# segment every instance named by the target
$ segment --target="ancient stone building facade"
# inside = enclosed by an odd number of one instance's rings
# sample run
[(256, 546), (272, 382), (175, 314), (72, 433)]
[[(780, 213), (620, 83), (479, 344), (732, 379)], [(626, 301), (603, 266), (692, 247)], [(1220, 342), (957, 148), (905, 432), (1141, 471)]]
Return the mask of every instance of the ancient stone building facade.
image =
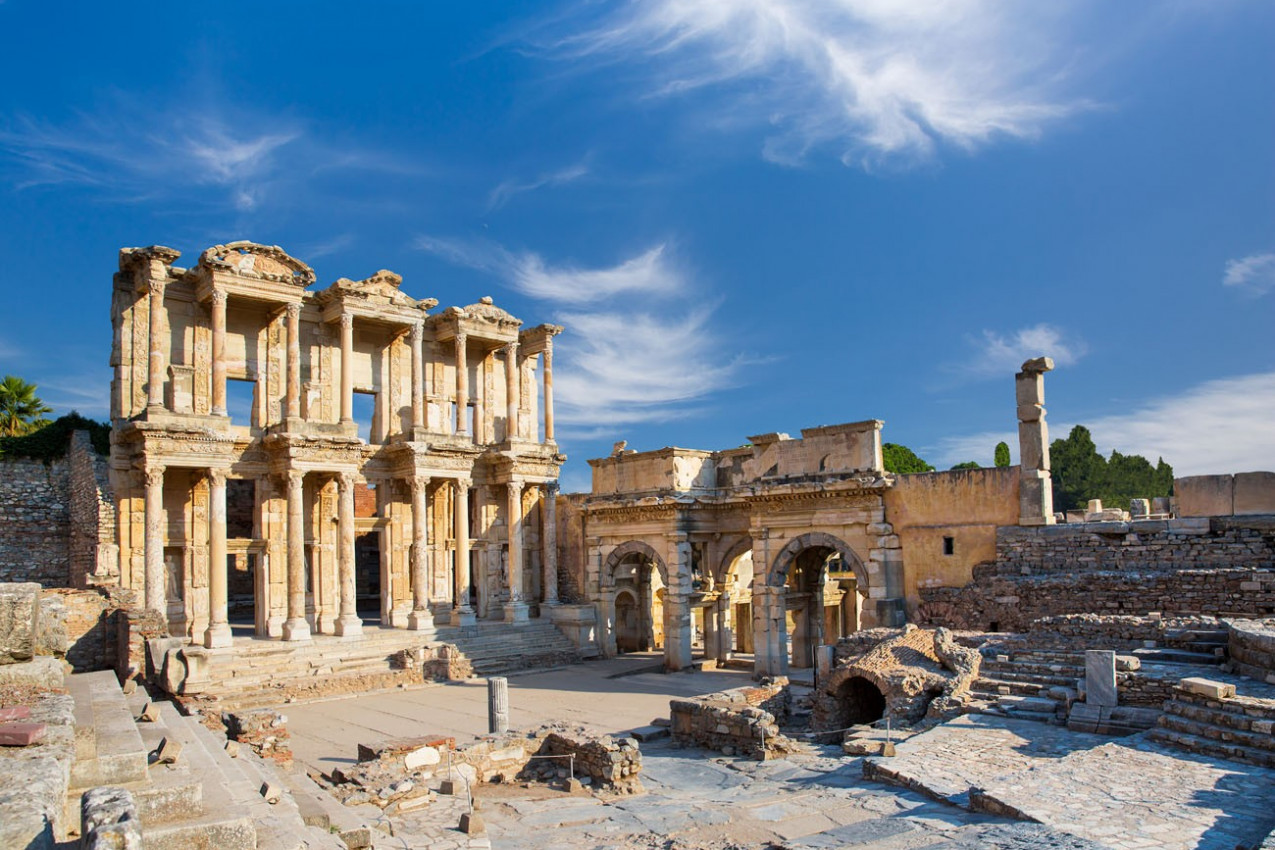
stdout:
[(435, 299), (414, 299), (401, 291), (401, 277), (384, 270), (362, 281), (339, 280), (316, 292), (314, 271), (276, 247), (238, 242), (208, 248), (191, 269), (176, 267), (179, 252), (159, 246), (123, 249), (114, 283), (111, 477), (121, 584), (139, 591), (146, 607), (167, 617), (171, 632), (215, 648), (231, 642), (231, 593), (251, 611), (255, 634), (302, 642), (315, 633), (357, 635), (365, 619), (413, 631), (474, 622), (476, 617), (521, 621), (537, 605), (557, 602), (553, 498), (562, 457), (554, 440), (551, 361), (556, 325), (528, 327), (487, 299), (434, 313)]

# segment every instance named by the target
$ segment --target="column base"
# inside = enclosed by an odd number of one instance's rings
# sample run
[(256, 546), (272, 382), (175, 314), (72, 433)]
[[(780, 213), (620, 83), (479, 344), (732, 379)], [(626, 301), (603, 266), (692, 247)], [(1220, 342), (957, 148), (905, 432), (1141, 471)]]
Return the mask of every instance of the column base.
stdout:
[(467, 606), (462, 608), (454, 609), (452, 613), (451, 624), (455, 626), (463, 627), (476, 625), (477, 619), (474, 611)]
[(205, 630), (203, 640), (205, 647), (211, 649), (229, 647), (233, 645), (233, 638), (231, 629), (228, 623), (212, 624)]
[(311, 640), (311, 630), (308, 621), (303, 618), (296, 618), (285, 621), (282, 631), (282, 639), (285, 641), (307, 641)]
[(266, 627), (265, 636), (273, 638), (282, 637), (283, 631), (284, 619), (279, 617), (269, 617), (266, 622)]
[(363, 625), (361, 620), (355, 615), (343, 615), (336, 620), (335, 625), (335, 635), (342, 637), (357, 637), (363, 635)]
[(520, 601), (518, 602), (509, 602), (504, 605), (504, 621), (507, 623), (524, 623), (529, 622), (529, 606), (525, 603)]
[(431, 630), (434, 626), (434, 614), (428, 609), (423, 609), (419, 610), (414, 610), (409, 614), (406, 628), (409, 630), (418, 631)]

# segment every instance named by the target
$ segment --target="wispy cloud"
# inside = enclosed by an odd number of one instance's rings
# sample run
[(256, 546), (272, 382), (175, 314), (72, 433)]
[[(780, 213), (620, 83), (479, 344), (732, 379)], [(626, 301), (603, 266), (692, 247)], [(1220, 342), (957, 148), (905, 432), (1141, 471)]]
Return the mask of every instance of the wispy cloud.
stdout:
[(732, 112), (717, 119), (771, 127), (763, 154), (776, 162), (795, 163), (814, 149), (834, 148), (848, 165), (930, 159), (940, 142), (971, 150), (1000, 137), (1033, 138), (1053, 122), (1090, 105), (1063, 90), (1072, 59), (1065, 44), (1076, 8), (1050, 4), (1009, 4), (987, 0), (832, 0), (820, 4), (795, 0), (642, 0), (605, 11), (582, 32), (547, 36), (541, 45), (554, 56), (638, 65), (648, 92), (656, 96), (677, 96), (704, 87), (725, 88), (732, 96), (714, 106)]
[(579, 162), (556, 171), (542, 174), (530, 180), (518, 180), (512, 179), (501, 182), (490, 192), (488, 200), (488, 211), (493, 211), (502, 207), (517, 195), (543, 188), (561, 185), (575, 181), (589, 174), (590, 169), (587, 158)]
[(301, 121), (289, 116), (255, 113), (239, 106), (224, 108), (216, 104), (186, 104), (157, 108), (146, 98), (117, 92), (93, 110), (77, 112), (62, 123), (20, 116), (0, 123), (0, 174), (21, 190), (36, 187), (84, 187), (114, 202), (130, 203), (159, 198), (180, 198), (190, 205), (191, 189), (216, 190), (199, 192), (199, 205), (213, 204), (247, 212), (271, 201), (297, 197), (318, 173), (335, 168), (388, 170), (396, 167), (391, 159), (362, 154), (352, 146), (319, 139)]
[(584, 268), (573, 265), (552, 266), (534, 252), (513, 253), (492, 242), (471, 242), (423, 235), (416, 240), (417, 247), (445, 258), (454, 263), (486, 271), (503, 278), (512, 287), (530, 296), (559, 303), (576, 305), (607, 300), (624, 294), (667, 295), (681, 291), (686, 279), (673, 262), (667, 244), (661, 243), (612, 267)]
[(1261, 296), (1275, 288), (1275, 253), (1261, 253), (1247, 256), (1243, 258), (1228, 260), (1225, 266), (1223, 284), (1228, 287), (1234, 287), (1255, 296)]
[(684, 275), (663, 243), (607, 268), (551, 264), (535, 253), (515, 254), (495, 244), (422, 237), (416, 246), (458, 264), (492, 273), (511, 287), (551, 305), (555, 320), (567, 328), (556, 344), (555, 394), (557, 418), (566, 434), (579, 438), (615, 437), (625, 425), (673, 420), (697, 412), (709, 395), (731, 384), (744, 358), (726, 354), (724, 342), (712, 331), (712, 308), (688, 306), (685, 297), (691, 294)]
[(977, 351), (970, 359), (953, 367), (952, 371), (965, 378), (980, 378), (1001, 377), (1017, 372), (1026, 360), (1041, 356), (1051, 357), (1057, 365), (1072, 365), (1086, 353), (1087, 347), (1082, 340), (1068, 335), (1060, 329), (1043, 323), (1034, 326), (1020, 329), (1007, 335), (991, 330), (984, 330), (980, 337), (968, 337), (968, 343)]
[[(1275, 371), (1204, 382), (1175, 395), (1151, 399), (1129, 411), (1091, 418), (1081, 423), (1089, 429), (1100, 452), (1108, 456), (1112, 450), (1144, 456), (1154, 464), (1161, 457), (1172, 465), (1177, 476), (1275, 469), (1275, 375)], [(1017, 436), (1010, 430), (947, 437), (937, 442), (930, 462), (944, 467), (970, 458), (986, 463), (995, 442), (1006, 440), (1017, 458)], [(1062, 418), (1050, 422), (1051, 440), (1067, 436), (1075, 423)]]

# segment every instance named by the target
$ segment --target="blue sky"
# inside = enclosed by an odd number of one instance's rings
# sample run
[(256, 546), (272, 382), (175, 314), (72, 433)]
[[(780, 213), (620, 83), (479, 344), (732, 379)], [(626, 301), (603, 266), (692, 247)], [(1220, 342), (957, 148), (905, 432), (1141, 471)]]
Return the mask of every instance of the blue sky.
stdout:
[(739, 0), (580, 2), (161, 4), (64, 4), (1, 0), (0, 231), (7, 316), (0, 328), (0, 372), (21, 374), (59, 411), (107, 414), (110, 283), (119, 247), (160, 243), (195, 257), (204, 246), (241, 238), (279, 245), (314, 266), (323, 284), (392, 268), (409, 294), (465, 305), (486, 294), (529, 323), (561, 322), (555, 380), (566, 489), (587, 488), (586, 458), (605, 455), (619, 438), (634, 448), (732, 448), (751, 434), (874, 418), (886, 420), (885, 434), (942, 467), (967, 459), (990, 464), (995, 441), (1014, 435), (1013, 373), (1025, 358), (1048, 353), (1059, 365), (1046, 381), (1053, 434), (1083, 422), (1102, 448), (1164, 457), (1182, 474), (1275, 468), (1275, 6), (1268, 2), (1048, 3)]

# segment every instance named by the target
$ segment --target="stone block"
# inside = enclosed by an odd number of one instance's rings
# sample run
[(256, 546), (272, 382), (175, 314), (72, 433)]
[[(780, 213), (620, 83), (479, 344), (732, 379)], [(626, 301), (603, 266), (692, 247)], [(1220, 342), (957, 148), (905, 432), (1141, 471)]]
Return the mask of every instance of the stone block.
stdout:
[(90, 789), (81, 796), (81, 847), (85, 850), (132, 850), (143, 847), (141, 823), (135, 802), (130, 792), (122, 788), (108, 786)]
[(139, 722), (147, 722), (151, 723), (158, 722), (160, 717), (160, 708), (158, 704), (153, 702), (148, 701), (140, 714), (137, 718)]
[(8, 723), (25, 720), (31, 716), (31, 707), (22, 705), (8, 708), (0, 708), (0, 723)]
[(155, 764), (175, 764), (179, 759), (182, 747), (180, 742), (164, 737), (155, 752)]
[(440, 762), (441, 756), (437, 748), (429, 746), (423, 746), (404, 755), (404, 765), (409, 770), (414, 770), (421, 767), (435, 765)]
[(44, 739), (47, 729), (45, 723), (17, 722), (0, 724), (0, 746), (11, 747), (22, 747), (37, 743)]
[(1151, 508), (1152, 514), (1158, 516), (1171, 514), (1172, 501), (1170, 497), (1154, 497), (1151, 501)]
[(486, 833), (485, 825), (480, 815), (476, 812), (469, 812), (461, 815), (458, 827), (459, 831), (468, 835), (476, 835)]
[(1085, 682), (1086, 704), (1111, 708), (1117, 705), (1116, 667), (1115, 652), (1108, 650), (1086, 650), (1085, 655)]
[(650, 741), (669, 737), (669, 730), (667, 724), (659, 726), (653, 725), (639, 727), (631, 730), (629, 734), (634, 738), (640, 742)]
[(29, 661), (34, 657), (40, 624), (40, 604), (41, 586), (33, 582), (19, 583), (0, 583), (0, 665)]
[(1151, 511), (1149, 500), (1145, 499), (1136, 498), (1130, 500), (1130, 517), (1133, 519), (1145, 519), (1150, 515)]
[(274, 783), (267, 781), (260, 786), (259, 792), (263, 799), (268, 803), (272, 805), (276, 804), (283, 798), (283, 789)]
[(1184, 678), (1179, 681), (1179, 687), (1190, 693), (1213, 699), (1222, 699), (1234, 697), (1236, 693), (1235, 685), (1196, 677)]
[(1198, 517), (1231, 516), (1234, 511), (1234, 475), (1208, 475), (1177, 478), (1174, 482), (1174, 492), (1176, 497), (1179, 517)]
[(1233, 512), (1235, 516), (1269, 515), (1275, 513), (1275, 472), (1262, 471), (1258, 472), (1236, 473), (1234, 477)]

